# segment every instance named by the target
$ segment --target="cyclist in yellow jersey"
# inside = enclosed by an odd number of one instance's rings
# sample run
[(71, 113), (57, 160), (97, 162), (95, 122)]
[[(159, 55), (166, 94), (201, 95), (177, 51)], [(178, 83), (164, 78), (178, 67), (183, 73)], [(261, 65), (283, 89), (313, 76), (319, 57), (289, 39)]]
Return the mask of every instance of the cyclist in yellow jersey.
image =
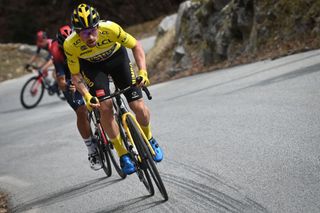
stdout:
[[(141, 45), (135, 38), (126, 32), (117, 24), (111, 21), (101, 21), (98, 13), (96, 9), (86, 4), (80, 4), (73, 12), (71, 19), (74, 31), (64, 42), (64, 50), (67, 57), (67, 62), (72, 75), (72, 80), (79, 92), (83, 95), (86, 105), (89, 110), (95, 107), (99, 107), (102, 117), (101, 121), (104, 128), (111, 140), (120, 158), (120, 163), (123, 170), (126, 174), (131, 174), (135, 171), (135, 167), (129, 155), (122, 142), (117, 124), (114, 118), (112, 103), (110, 99), (99, 103), (97, 97), (103, 97), (110, 94), (109, 85), (109, 75), (111, 76), (116, 86), (122, 89), (134, 83), (137, 79), (127, 54), (126, 47), (131, 49), (137, 65), (139, 69), (138, 74), (143, 79), (139, 86), (147, 86), (150, 84), (147, 73), (146, 68), (145, 54)], [(159, 163), (163, 157), (162, 151), (158, 144), (152, 135), (150, 125), (150, 113), (142, 98), (141, 88), (136, 87), (124, 94), (128, 102), (130, 107), (135, 114), (138, 121), (156, 153), (154, 160)], [(91, 104), (90, 99), (96, 99), (97, 104)]]

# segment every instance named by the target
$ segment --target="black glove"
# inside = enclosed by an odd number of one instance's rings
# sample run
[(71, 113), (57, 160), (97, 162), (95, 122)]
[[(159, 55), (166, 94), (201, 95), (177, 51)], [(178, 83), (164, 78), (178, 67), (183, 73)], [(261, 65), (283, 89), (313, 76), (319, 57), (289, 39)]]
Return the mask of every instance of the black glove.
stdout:
[(29, 63), (25, 65), (25, 69), (27, 69), (28, 70), (31, 66)]

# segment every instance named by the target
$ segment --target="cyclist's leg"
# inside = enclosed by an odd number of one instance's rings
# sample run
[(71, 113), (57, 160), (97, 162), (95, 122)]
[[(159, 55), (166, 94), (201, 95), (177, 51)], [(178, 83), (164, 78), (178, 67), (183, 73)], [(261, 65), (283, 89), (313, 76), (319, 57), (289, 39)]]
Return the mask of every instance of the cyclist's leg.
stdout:
[(77, 127), (80, 134), (88, 150), (88, 158), (90, 166), (93, 170), (97, 170), (101, 168), (102, 168), (101, 164), (97, 155), (98, 155), (96, 149), (96, 143), (93, 138), (91, 134), (90, 124), (88, 118), (88, 112), (81, 95), (78, 91), (76, 91), (73, 96), (69, 91), (64, 91), (63, 94), (71, 108), (75, 111), (77, 118)]
[[(104, 129), (109, 137), (117, 152), (120, 158), (121, 166), (126, 174), (132, 174), (135, 170), (134, 164), (127, 157), (128, 152), (125, 147), (121, 138), (118, 125), (114, 118), (112, 101), (110, 99), (104, 101), (100, 103), (101, 123)], [(101, 70), (109, 70), (108, 61), (107, 62), (103, 62), (96, 64), (88, 64), (88, 62), (82, 62), (84, 69), (90, 70), (90, 73), (83, 71), (84, 79), (90, 80), (89, 85), (90, 89), (89, 90), (91, 94), (100, 98), (110, 95), (108, 72), (101, 72)]]
[(148, 107), (145, 105), (143, 100), (142, 99), (138, 99), (131, 102), (129, 102), (129, 105), (136, 115), (137, 120), (139, 123), (143, 131), (150, 143), (154, 150), (156, 154), (157, 155), (153, 157), (156, 162), (160, 162), (163, 158), (163, 152), (159, 145), (153, 136), (151, 131), (150, 118), (150, 113)]
[[(137, 120), (148, 139), (149, 140), (157, 155), (155, 157), (155, 161), (161, 161), (163, 157), (162, 151), (155, 139), (152, 136), (150, 124), (150, 112), (148, 108), (145, 104), (142, 98), (142, 92), (140, 88), (133, 88), (124, 94), (128, 102), (130, 107), (135, 114)], [(117, 63), (114, 63), (114, 66), (110, 73), (117, 87), (121, 88), (119, 89), (125, 88), (131, 85), (135, 82), (136, 78), (135, 74), (129, 59), (125, 48), (121, 48), (117, 57)]]

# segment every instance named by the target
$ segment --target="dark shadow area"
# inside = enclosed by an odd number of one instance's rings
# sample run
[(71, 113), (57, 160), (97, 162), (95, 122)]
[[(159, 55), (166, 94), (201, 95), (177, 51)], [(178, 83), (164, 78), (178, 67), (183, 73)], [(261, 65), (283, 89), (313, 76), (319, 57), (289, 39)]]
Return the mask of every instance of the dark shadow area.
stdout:
[(123, 179), (119, 179), (108, 181), (106, 177), (102, 177), (104, 178), (100, 178), (84, 182), (71, 187), (68, 187), (60, 191), (41, 196), (42, 197), (35, 198), (22, 204), (17, 205), (17, 206), (12, 209), (12, 212), (23, 212), (33, 208), (39, 208), (44, 206), (48, 206), (59, 202), (64, 202), (69, 199), (93, 192), (102, 188), (107, 187), (118, 182), (122, 180)]
[(127, 200), (118, 204), (116, 204), (116, 207), (95, 212), (97, 213), (101, 213), (127, 212), (142, 212), (145, 210), (150, 209), (163, 203), (165, 202), (163, 201), (152, 201), (147, 203), (143, 203), (139, 204), (141, 202), (149, 198), (151, 198), (151, 196), (147, 195), (145, 196), (143, 196)]
[[(179, 98), (183, 98), (187, 96), (193, 95), (209, 89), (232, 83), (240, 80), (254, 76), (259, 74), (265, 72), (282, 67), (284, 67), (290, 64), (312, 58), (320, 55), (320, 53), (316, 53), (309, 56), (307, 56), (295, 61), (285, 62), (281, 64), (265, 69), (260, 70), (256, 72), (246, 75), (236, 79), (234, 79), (220, 83), (209, 86), (192, 91), (187, 92), (187, 93), (172, 97), (167, 99), (167, 101), (170, 101), (175, 100)], [(317, 66), (319, 66), (318, 64)]]

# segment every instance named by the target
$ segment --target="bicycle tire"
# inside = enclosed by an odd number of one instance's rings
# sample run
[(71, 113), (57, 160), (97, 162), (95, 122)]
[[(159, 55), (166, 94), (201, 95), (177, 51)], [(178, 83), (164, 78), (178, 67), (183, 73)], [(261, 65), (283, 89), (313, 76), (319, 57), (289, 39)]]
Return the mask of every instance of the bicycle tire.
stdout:
[[(30, 109), (36, 107), (40, 102), (43, 97), (45, 88), (43, 82), (39, 83), (39, 77), (35, 76), (27, 80), (27, 81), (22, 88), (20, 95), (20, 101), (23, 107), (27, 109)], [(34, 98), (34, 100), (32, 103), (28, 103), (27, 99), (30, 97)], [(36, 94), (39, 94), (39, 96), (36, 96)], [(40, 88), (40, 91), (37, 90)]]
[(168, 194), (164, 185), (162, 179), (156, 166), (151, 153), (149, 149), (145, 143), (142, 144), (147, 151), (147, 158), (148, 168), (151, 175), (158, 188), (164, 199), (166, 202), (168, 199)]
[(58, 98), (63, 101), (66, 101), (67, 100), (63, 94), (62, 90), (59, 89), (59, 91), (57, 93)]
[[(113, 165), (119, 176), (123, 179), (125, 179), (127, 175), (125, 174), (120, 166), (119, 161), (117, 161), (115, 156), (114, 152), (116, 152), (114, 148), (111, 143), (108, 142), (107, 146), (106, 144), (105, 147), (106, 150), (109, 154), (109, 156)], [(116, 155), (117, 157), (117, 154)]]
[[(136, 126), (137, 125), (132, 125), (134, 126), (134, 130), (130, 131), (130, 132), (135, 135), (136, 134), (138, 135), (136, 137), (140, 139), (135, 141), (136, 146), (139, 146), (142, 150), (145, 155), (144, 158), (147, 164), (147, 168), (157, 186), (165, 201), (169, 200), (168, 199), (168, 195), (165, 187), (163, 183), (162, 179), (156, 166), (151, 153), (140, 132)], [(132, 118), (129, 117), (128, 122), (133, 123)]]
[(105, 132), (104, 134), (101, 124), (98, 124), (97, 133), (96, 131), (97, 142), (97, 146), (100, 159), (100, 161), (102, 164), (102, 168), (104, 171), (107, 177), (109, 177), (112, 175), (111, 164), (108, 153), (107, 149), (105, 149), (107, 142), (104, 140), (108, 140), (106, 138)]
[(148, 165), (146, 161), (145, 160), (145, 151), (141, 145), (142, 144), (144, 143), (143, 139), (140, 133), (139, 132), (138, 128), (135, 123), (130, 116), (128, 116), (126, 121), (130, 132), (142, 161), (140, 166), (144, 173), (144, 175), (146, 178), (146, 183), (144, 180), (143, 183), (150, 195), (151, 196), (153, 196), (155, 192), (154, 189), (150, 175), (148, 171)]

